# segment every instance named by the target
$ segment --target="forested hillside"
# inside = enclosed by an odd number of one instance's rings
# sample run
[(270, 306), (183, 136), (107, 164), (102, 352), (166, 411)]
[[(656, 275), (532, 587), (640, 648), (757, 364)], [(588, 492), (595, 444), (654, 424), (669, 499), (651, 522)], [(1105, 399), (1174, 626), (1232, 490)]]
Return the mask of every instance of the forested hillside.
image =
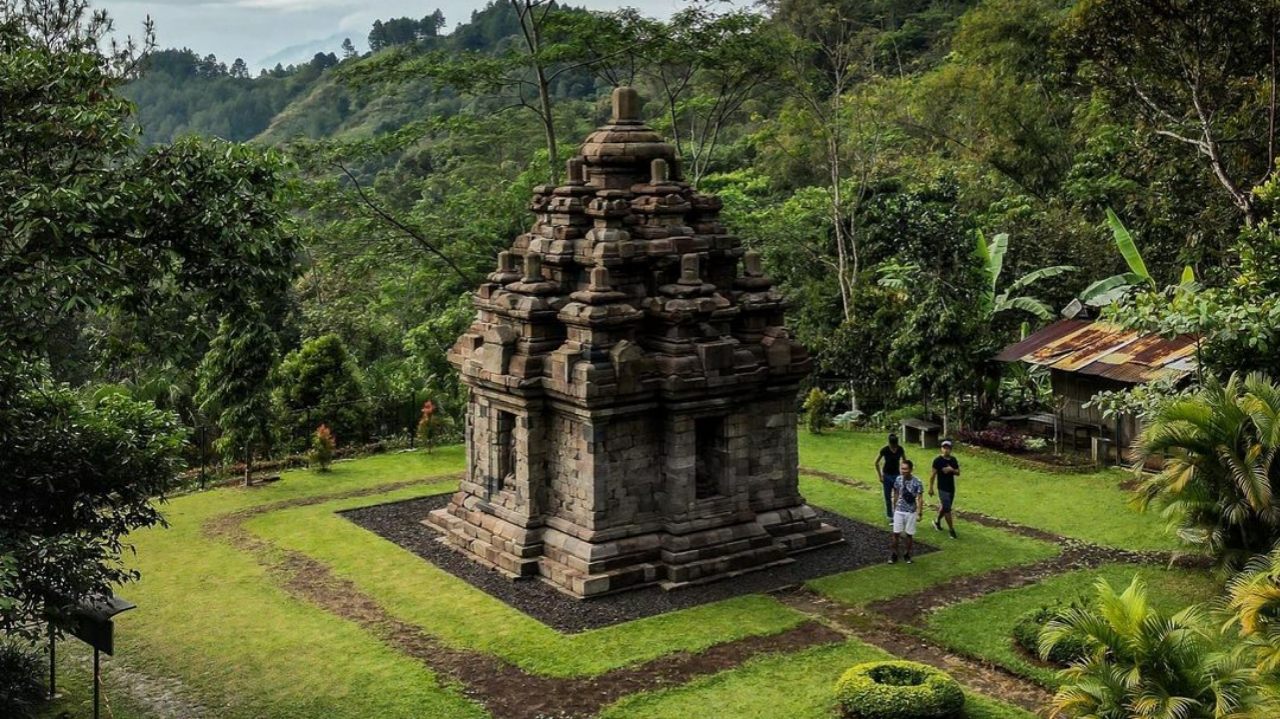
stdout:
[[(301, 171), (299, 209), (307, 252), (287, 316), (280, 318), (284, 353), (336, 336), (341, 367), (367, 414), (412, 424), (412, 405), (430, 396), (450, 416), (460, 398), (443, 354), (470, 317), (469, 290), (492, 268), (495, 253), (530, 222), (525, 205), (534, 185), (558, 181), (561, 167), (585, 133), (605, 119), (608, 90), (616, 84), (635, 84), (646, 100), (645, 115), (679, 147), (686, 181), (723, 197), (731, 229), (760, 252), (793, 301), (792, 329), (819, 358), (819, 385), (842, 393), (832, 408), (849, 408), (851, 390), (867, 412), (913, 405), (963, 405), (966, 423), (1026, 408), (1043, 388), (1042, 377), (1004, 377), (989, 360), (999, 348), (1080, 296), (1120, 321), (1206, 332), (1205, 359), (1222, 367), (1263, 367), (1277, 355), (1268, 293), (1275, 101), (1267, 19), (1248, 2), (1229, 2), (1213, 13), (1197, 5), (1163, 16), (1144, 0), (1075, 3), (1058, 0), (891, 0), (832, 2), (776, 0), (761, 12), (720, 12), (695, 4), (662, 23), (632, 11), (604, 14), (518, 1), (493, 3), (447, 32), (441, 15), (387, 20), (370, 29), (371, 53), (328, 56), (253, 78), (186, 50), (154, 53), (146, 72), (126, 88), (147, 141), (164, 142), (189, 131), (283, 147)], [(114, 354), (106, 380), (138, 383), (173, 371), (148, 365), (146, 333), (107, 326), (93, 339)], [(1148, 273), (1134, 273), (1113, 239), (1122, 224), (1135, 239)], [(1171, 52), (1168, 37), (1201, 38), (1197, 57)], [(1198, 292), (1170, 301), (1192, 276)], [(353, 422), (357, 436), (375, 432), (373, 425)]]

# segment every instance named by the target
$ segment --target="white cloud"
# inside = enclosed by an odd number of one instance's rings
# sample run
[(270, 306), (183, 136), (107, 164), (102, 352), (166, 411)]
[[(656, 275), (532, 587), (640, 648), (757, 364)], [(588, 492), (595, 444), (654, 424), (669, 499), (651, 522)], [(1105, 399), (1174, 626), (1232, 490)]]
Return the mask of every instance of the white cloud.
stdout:
[(362, 5), (359, 0), (233, 0), (229, 5), (238, 8), (253, 10), (290, 12), (307, 11), (314, 11), (332, 8), (343, 8)]

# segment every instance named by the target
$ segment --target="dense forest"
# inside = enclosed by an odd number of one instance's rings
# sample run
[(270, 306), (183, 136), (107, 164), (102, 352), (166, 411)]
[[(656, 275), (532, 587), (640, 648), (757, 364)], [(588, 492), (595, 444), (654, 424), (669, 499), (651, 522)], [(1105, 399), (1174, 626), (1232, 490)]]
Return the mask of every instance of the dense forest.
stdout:
[[(189, 51), (157, 51), (123, 92), (135, 103), (144, 141), (164, 143), (191, 132), (283, 148), (297, 166), (304, 261), (280, 326), (282, 356), (324, 338), (336, 342), (351, 401), (364, 397), (370, 416), (413, 416), (401, 403), (431, 397), (452, 416), (460, 398), (443, 354), (470, 316), (468, 291), (491, 266), (495, 253), (529, 222), (524, 205), (533, 186), (557, 179), (558, 167), (588, 130), (605, 119), (608, 89), (624, 82), (641, 88), (650, 120), (679, 147), (690, 183), (724, 198), (731, 229), (761, 253), (794, 302), (793, 330), (819, 357), (818, 385), (839, 394), (831, 408), (875, 412), (915, 406), (960, 407), (964, 423), (1024, 408), (1044, 392), (1042, 376), (1004, 376), (988, 359), (1004, 344), (1049, 319), (1076, 297), (1126, 322), (1206, 333), (1205, 360), (1222, 368), (1267, 367), (1275, 357), (1267, 261), (1275, 133), (1267, 18), (1248, 2), (1161, 16), (1141, 1), (1072, 3), (1053, 0), (885, 0), (840, 3), (784, 0), (756, 12), (719, 12), (695, 4), (660, 23), (630, 11), (605, 14), (552, 5), (494, 2), (446, 33), (441, 13), (375, 23), (366, 54), (318, 55), (306, 65), (266, 71), (256, 78)], [(148, 335), (170, 336), (177, 327), (122, 328), (95, 320), (79, 339), (106, 350), (97, 381), (181, 383), (188, 374), (149, 362)], [(1137, 275), (1114, 241), (1116, 231), (1131, 233), (1145, 263)], [(1200, 37), (1199, 54), (1171, 53), (1167, 38)], [(1169, 302), (1191, 276), (1198, 291), (1178, 304)]]
[[(992, 363), (995, 352), (1079, 298), (1090, 312), (1142, 327), (1203, 334), (1203, 365), (1217, 371), (1272, 367), (1277, 355), (1274, 288), (1275, 114), (1269, 16), (1248, 2), (1158, 14), (1142, 0), (1068, 3), (1055, 0), (883, 0), (842, 3), (784, 0), (755, 11), (723, 11), (694, 3), (662, 22), (629, 10), (606, 14), (535, 2), (493, 2), (447, 32), (442, 13), (378, 21), (369, 30), (369, 53), (318, 54), (308, 63), (250, 73), (244, 63), (186, 50), (145, 49), (118, 83), (141, 147), (155, 153), (217, 139), (247, 142), (286, 161), (289, 232), (299, 246), (287, 296), (260, 308), (258, 358), (236, 358), (220, 313), (199, 303), (162, 304), (141, 315), (85, 307), (60, 318), (47, 360), (51, 377), (91, 392), (122, 392), (175, 411), (195, 434), (200, 462), (245, 457), (208, 373), (260, 361), (261, 386), (237, 388), (258, 455), (301, 450), (321, 423), (344, 445), (413, 434), (423, 402), (432, 400), (442, 433), (459, 417), (462, 397), (445, 353), (471, 317), (470, 292), (530, 219), (525, 206), (535, 185), (556, 183), (578, 140), (606, 119), (609, 90), (624, 83), (641, 89), (646, 117), (678, 148), (687, 182), (723, 198), (729, 228), (755, 249), (792, 300), (791, 330), (818, 358), (813, 385), (833, 395), (824, 410), (848, 418), (931, 413), (972, 428), (998, 415), (1029, 411), (1045, 399), (1045, 377)], [(1172, 36), (1200, 50), (1191, 55), (1169, 51)]]

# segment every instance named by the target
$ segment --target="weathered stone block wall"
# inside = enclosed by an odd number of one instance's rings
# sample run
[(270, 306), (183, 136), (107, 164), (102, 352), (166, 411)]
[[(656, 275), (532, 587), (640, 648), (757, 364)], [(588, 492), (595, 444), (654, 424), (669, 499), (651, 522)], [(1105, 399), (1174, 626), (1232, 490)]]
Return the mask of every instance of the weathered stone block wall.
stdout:
[(570, 531), (589, 522), (591, 517), (591, 498), (589, 490), (594, 459), (589, 442), (584, 438), (584, 425), (577, 417), (554, 411), (550, 413), (546, 439), (547, 502), (545, 509), (549, 526), (561, 526)]
[(746, 415), (748, 424), (747, 433), (751, 440), (748, 444), (749, 451), (744, 455), (750, 459), (743, 474), (749, 487), (750, 507), (757, 512), (794, 505), (800, 502), (800, 494), (797, 486), (799, 461), (796, 430), (798, 417), (792, 395), (757, 398)]
[(660, 459), (663, 453), (661, 442), (661, 421), (650, 412), (610, 418), (597, 425), (601, 431), (594, 449), (597, 461), (594, 527), (601, 531), (634, 525), (637, 530), (651, 522), (658, 514), (664, 479)]
[(478, 392), (472, 394), (467, 413), (468, 454), (468, 473), (461, 489), (483, 498), (497, 510), (505, 510), (503, 518), (525, 526), (529, 516), (539, 514), (546, 500), (545, 493), (546, 419), (539, 413), (530, 413), (527, 406), (500, 401)]

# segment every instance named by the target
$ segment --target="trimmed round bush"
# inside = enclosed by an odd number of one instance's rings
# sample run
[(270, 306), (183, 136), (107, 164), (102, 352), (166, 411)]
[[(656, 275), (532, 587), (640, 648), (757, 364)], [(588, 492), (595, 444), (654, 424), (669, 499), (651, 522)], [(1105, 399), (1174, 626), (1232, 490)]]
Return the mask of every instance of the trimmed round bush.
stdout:
[[(1043, 606), (1020, 615), (1012, 630), (1012, 635), (1016, 644), (1034, 657), (1039, 657), (1039, 638), (1043, 627), (1067, 608), (1060, 606)], [(1083, 641), (1071, 636), (1067, 636), (1057, 643), (1047, 657), (1047, 661), (1064, 667), (1086, 654), (1087, 648)]]
[(947, 673), (927, 665), (908, 661), (879, 661), (856, 665), (845, 672), (837, 682), (836, 693), (842, 716), (848, 719), (952, 719), (960, 716), (965, 699), (960, 685)]

